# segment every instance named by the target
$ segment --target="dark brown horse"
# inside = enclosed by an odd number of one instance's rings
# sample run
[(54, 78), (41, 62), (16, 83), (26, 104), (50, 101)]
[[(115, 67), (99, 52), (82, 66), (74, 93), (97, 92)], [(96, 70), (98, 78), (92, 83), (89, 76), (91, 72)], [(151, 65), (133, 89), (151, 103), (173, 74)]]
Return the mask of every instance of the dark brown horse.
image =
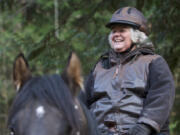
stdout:
[(10, 111), (8, 123), (8, 126), (11, 132), (11, 135), (97, 135), (96, 125), (86, 107), (77, 97), (80, 87), (83, 88), (83, 80), (81, 76), (81, 70), (80, 63), (76, 55), (73, 52), (69, 59), (68, 64), (62, 75), (47, 75), (36, 77), (32, 77), (28, 64), (23, 54), (21, 54), (15, 59), (13, 71), (14, 83), (16, 87), (17, 93)]

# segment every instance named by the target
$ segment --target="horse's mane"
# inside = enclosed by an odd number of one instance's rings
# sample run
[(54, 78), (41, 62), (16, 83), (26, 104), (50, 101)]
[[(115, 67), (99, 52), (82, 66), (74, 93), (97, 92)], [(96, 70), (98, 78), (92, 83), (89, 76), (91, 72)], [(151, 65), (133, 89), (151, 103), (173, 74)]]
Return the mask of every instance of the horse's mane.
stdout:
[(57, 75), (50, 75), (52, 76), (47, 76), (37, 77), (31, 78), (19, 91), (13, 103), (10, 113), (8, 121), (8, 125), (13, 124), (11, 123), (13, 118), (19, 110), (26, 106), (25, 105), (34, 100), (37, 100), (43, 103), (47, 103), (54, 106), (58, 109), (63, 112), (65, 117), (67, 117), (67, 119), (69, 122), (69, 123), (73, 129), (80, 130), (79, 123), (79, 116), (76, 109), (74, 107), (74, 101), (72, 96), (68, 87), (65, 83), (61, 76)]

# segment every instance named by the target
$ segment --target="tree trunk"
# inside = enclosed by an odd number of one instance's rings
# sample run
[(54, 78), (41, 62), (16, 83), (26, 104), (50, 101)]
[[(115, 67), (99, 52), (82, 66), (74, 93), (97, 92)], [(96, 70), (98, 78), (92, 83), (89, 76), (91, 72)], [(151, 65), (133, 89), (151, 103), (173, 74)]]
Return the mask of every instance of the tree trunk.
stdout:
[(136, 6), (138, 10), (142, 11), (142, 9), (144, 5), (144, 0), (137, 0), (136, 2)]
[(59, 35), (59, 17), (58, 4), (58, 0), (54, 0), (54, 21), (55, 31), (55, 35), (58, 39)]

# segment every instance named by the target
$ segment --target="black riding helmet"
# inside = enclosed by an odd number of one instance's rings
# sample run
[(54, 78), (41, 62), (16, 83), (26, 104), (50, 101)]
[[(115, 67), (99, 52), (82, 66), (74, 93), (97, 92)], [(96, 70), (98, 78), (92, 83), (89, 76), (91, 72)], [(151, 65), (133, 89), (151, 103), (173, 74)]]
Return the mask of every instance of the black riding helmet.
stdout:
[(131, 7), (123, 7), (125, 8), (121, 8), (114, 12), (110, 21), (107, 25), (106, 23), (106, 27), (111, 28), (112, 28), (113, 25), (118, 24), (122, 24), (129, 25), (147, 34), (148, 35), (147, 19), (144, 16), (140, 11), (135, 8)]

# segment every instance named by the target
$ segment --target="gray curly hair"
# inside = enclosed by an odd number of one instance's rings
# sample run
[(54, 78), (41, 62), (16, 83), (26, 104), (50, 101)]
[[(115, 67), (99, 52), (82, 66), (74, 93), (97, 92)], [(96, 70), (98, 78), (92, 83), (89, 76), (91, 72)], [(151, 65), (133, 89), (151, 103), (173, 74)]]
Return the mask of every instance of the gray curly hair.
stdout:
[[(139, 31), (141, 30), (135, 29), (130, 27), (129, 29), (130, 29), (132, 43), (137, 44), (141, 44), (147, 41), (148, 40), (148, 36), (143, 32)], [(111, 31), (108, 37), (109, 43), (112, 49), (113, 49), (112, 42), (112, 31)]]

